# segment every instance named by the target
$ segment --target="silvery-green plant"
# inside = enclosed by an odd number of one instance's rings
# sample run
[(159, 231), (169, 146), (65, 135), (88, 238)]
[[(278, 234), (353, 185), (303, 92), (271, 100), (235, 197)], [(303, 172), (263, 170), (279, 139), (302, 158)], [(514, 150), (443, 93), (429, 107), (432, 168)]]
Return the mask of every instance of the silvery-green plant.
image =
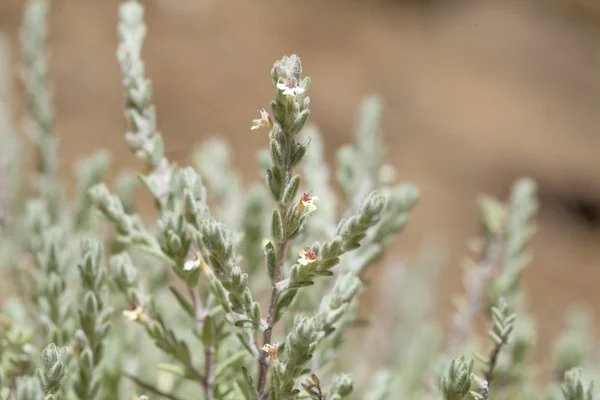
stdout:
[(470, 392), (472, 376), (474, 365), (474, 360), (472, 359), (467, 360), (463, 357), (455, 357), (452, 360), (448, 368), (448, 373), (441, 379), (441, 388), (443, 396), (445, 400), (463, 400)]
[(563, 385), (561, 387), (563, 395), (565, 400), (593, 400), (594, 381), (588, 382), (585, 380), (583, 372), (581, 368), (576, 368), (566, 371)]
[[(249, 127), (266, 146), (257, 156), (262, 180), (246, 187), (232, 166), (228, 145), (220, 138), (208, 139), (193, 155), (192, 166), (179, 166), (167, 157), (141, 52), (147, 32), (142, 4), (125, 0), (119, 10), (117, 60), (122, 70), (125, 117), (129, 126), (123, 141), (143, 165), (137, 179), (122, 171), (112, 193), (105, 181), (110, 156), (101, 150), (76, 164), (76, 193), (71, 199), (58, 173), (58, 141), (54, 129), (45, 38), (48, 1), (28, 0), (21, 33), (22, 63), (21, 75), (27, 102), (28, 129), (36, 154), (36, 179), (28, 183), (18, 175), (18, 140), (11, 119), (8, 79), (0, 77), (0, 137), (8, 150), (0, 149), (0, 272), (10, 277), (21, 299), (4, 303), (0, 317), (0, 400), (76, 399), (95, 400), (164, 398), (173, 399), (323, 400), (360, 399), (539, 399), (591, 400), (594, 392), (577, 367), (585, 363), (592, 335), (585, 324), (576, 322), (557, 344), (554, 373), (545, 389), (538, 387), (529, 357), (534, 344), (535, 326), (528, 314), (520, 277), (531, 257), (526, 245), (534, 232), (533, 217), (537, 208), (536, 184), (529, 179), (517, 180), (506, 203), (488, 196), (479, 198), (481, 229), (478, 258), (465, 266), (465, 296), (459, 296), (447, 340), (433, 317), (435, 285), (442, 261), (423, 256), (416, 268), (401, 268), (396, 261), (386, 263), (384, 273), (400, 272), (402, 283), (392, 274), (378, 294), (380, 302), (396, 291), (397, 313), (386, 313), (389, 330), (362, 349), (346, 345), (346, 331), (364, 326), (359, 300), (365, 286), (363, 273), (380, 259), (405, 225), (421, 193), (414, 185), (394, 183), (397, 173), (386, 162), (380, 122), (384, 102), (377, 96), (368, 97), (360, 107), (355, 143), (339, 150), (335, 175), (324, 161), (324, 137), (310, 122), (310, 78), (304, 76), (299, 56), (285, 56), (271, 67), (272, 100)], [(137, 213), (133, 193), (137, 180), (152, 197), (158, 213), (154, 222)], [(474, 325), (479, 316), (490, 318), (491, 350), (481, 342)], [(474, 360), (465, 355), (484, 352), (482, 371), (476, 373)], [(365, 356), (381, 352), (383, 365), (370, 365)], [(439, 254), (439, 248), (425, 248), (424, 255)], [(107, 233), (97, 215), (112, 226)], [(334, 175), (341, 191), (330, 184)], [(372, 310), (366, 318), (378, 318)]]

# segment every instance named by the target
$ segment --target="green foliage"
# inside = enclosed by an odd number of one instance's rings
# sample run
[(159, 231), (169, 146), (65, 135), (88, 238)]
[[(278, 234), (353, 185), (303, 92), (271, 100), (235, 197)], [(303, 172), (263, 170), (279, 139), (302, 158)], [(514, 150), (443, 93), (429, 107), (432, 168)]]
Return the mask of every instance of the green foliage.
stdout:
[(591, 337), (592, 330), (590, 326), (590, 317), (585, 309), (577, 308), (569, 314), (567, 330), (557, 340), (555, 346), (554, 364), (556, 369), (557, 376), (563, 376), (567, 371), (580, 366), (584, 364), (588, 355), (590, 354), (592, 347), (591, 343), (592, 339)]
[[(360, 109), (354, 144), (344, 146), (337, 154), (336, 175), (341, 197), (330, 182), (331, 172), (324, 159), (324, 140), (318, 129), (307, 122), (310, 115), (309, 78), (304, 76), (299, 56), (290, 55), (275, 62), (271, 71), (273, 99), (252, 123), (251, 130), (268, 130), (258, 158), (263, 180), (245, 187), (234, 169), (228, 145), (216, 137), (208, 140), (194, 153), (193, 167), (179, 167), (168, 159), (152, 99), (152, 86), (140, 55), (147, 32), (142, 4), (125, 0), (119, 10), (117, 59), (122, 70), (127, 130), (124, 141), (145, 167), (137, 176), (122, 171), (112, 193), (106, 177), (111, 155), (100, 151), (78, 162), (75, 169), (76, 184), (73, 197), (58, 176), (59, 146), (53, 131), (53, 115), (45, 44), (48, 1), (30, 0), (26, 6), (21, 34), (23, 83), (27, 102), (27, 129), (36, 153), (36, 180), (25, 182), (19, 173), (19, 144), (9, 108), (7, 80), (0, 78), (0, 266), (20, 296), (3, 304), (0, 319), (0, 400), (79, 399), (94, 400), (168, 398), (275, 400), (293, 399), (338, 400), (344, 398), (379, 400), (405, 398), (428, 399), (498, 399), (541, 398), (540, 393), (560, 394), (557, 377), (548, 377), (547, 389), (538, 386), (529, 357), (535, 341), (535, 325), (528, 315), (520, 278), (531, 257), (527, 247), (534, 230), (533, 217), (537, 209), (536, 184), (528, 179), (516, 180), (507, 203), (484, 195), (479, 200), (481, 227), (479, 255), (465, 267), (465, 295), (458, 298), (445, 350), (442, 346), (442, 331), (433, 315), (441, 262), (439, 247), (425, 249), (417, 268), (401, 268), (395, 260), (385, 264), (383, 284), (376, 292), (379, 301), (393, 299), (396, 313), (360, 309), (360, 295), (367, 283), (364, 272), (378, 262), (405, 226), (421, 192), (411, 183), (395, 183), (394, 169), (386, 163), (380, 123), (384, 103), (378, 96), (367, 97)], [(555, 375), (566, 378), (561, 390), (566, 400), (592, 400), (592, 386), (575, 367), (585, 364), (593, 338), (584, 318), (575, 318), (555, 349)], [(475, 373), (474, 360), (457, 355), (480, 351), (475, 321), (481, 316), (490, 318), (492, 346), (487, 352), (481, 377)], [(364, 340), (364, 346), (348, 346), (346, 334), (365, 325), (384, 318), (386, 327), (376, 340)], [(158, 214), (147, 222), (138, 212), (133, 194), (137, 181), (152, 196)], [(379, 355), (383, 362), (374, 369), (367, 358)]]
[(472, 359), (467, 360), (463, 357), (455, 357), (452, 360), (448, 368), (447, 374), (441, 379), (441, 389), (445, 400), (463, 400), (469, 392), (471, 387), (471, 376), (474, 366), (474, 360)]
[(52, 395), (56, 394), (64, 384), (67, 379), (67, 372), (66, 368), (67, 360), (67, 352), (65, 348), (59, 348), (53, 343), (52, 343), (42, 351), (42, 368), (38, 368), (36, 372), (42, 391), (47, 395), (46, 400), (53, 399)]
[(497, 307), (495, 306), (491, 308), (492, 316), (492, 329), (488, 333), (489, 337), (493, 340), (494, 344), (489, 357), (479, 357), (487, 367), (485, 374), (485, 379), (490, 383), (492, 379), (495, 366), (498, 360), (498, 356), (503, 346), (507, 344), (514, 327), (514, 322), (516, 318), (516, 314), (510, 314), (508, 310), (508, 306), (505, 299), (501, 298)]
[(563, 395), (565, 400), (593, 400), (594, 381), (586, 382), (583, 372), (581, 368), (575, 368), (566, 372), (563, 385), (561, 386)]

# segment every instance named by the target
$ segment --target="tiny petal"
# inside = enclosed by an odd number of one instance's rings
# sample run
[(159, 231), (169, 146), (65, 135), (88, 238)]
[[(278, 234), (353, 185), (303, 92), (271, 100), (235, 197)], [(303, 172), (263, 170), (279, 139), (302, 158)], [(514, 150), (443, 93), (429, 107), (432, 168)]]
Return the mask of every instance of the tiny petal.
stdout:
[(279, 89), (283, 91), (283, 95), (295, 96), (295, 95), (299, 94), (304, 93), (305, 89), (302, 87), (298, 86), (298, 81), (294, 78), (289, 78), (286, 83), (280, 83), (275, 86)]
[(143, 312), (143, 310), (141, 306), (136, 306), (134, 310), (127, 309), (122, 312), (125, 317), (131, 321), (135, 321), (139, 319)]
[(300, 257), (297, 261), (299, 264), (304, 266), (316, 261), (316, 256), (315, 252), (311, 249), (307, 251), (301, 250), (299, 253)]
[(258, 110), (261, 115), (261, 119), (254, 119), (252, 122), (251, 130), (255, 130), (260, 128), (262, 127), (266, 127), (270, 130), (273, 126), (273, 122), (270, 115), (265, 109)]
[(184, 263), (183, 271), (190, 271), (199, 267), (200, 265), (200, 261), (198, 260), (189, 260)]
[(304, 193), (302, 197), (301, 202), (304, 207), (308, 209), (308, 211), (312, 213), (313, 212), (317, 209), (316, 205), (314, 203), (319, 200), (318, 196), (311, 196), (310, 193)]
[(272, 360), (275, 361), (277, 360), (278, 346), (278, 342), (274, 342), (273, 345), (267, 344), (261, 347), (263, 351), (267, 352)]
[(190, 271), (192, 270), (200, 267), (202, 263), (202, 259), (199, 252), (196, 252), (191, 258), (184, 263), (183, 270), (186, 271)]
[(299, 264), (304, 266), (310, 263), (310, 261), (305, 258), (299, 258), (298, 261)]

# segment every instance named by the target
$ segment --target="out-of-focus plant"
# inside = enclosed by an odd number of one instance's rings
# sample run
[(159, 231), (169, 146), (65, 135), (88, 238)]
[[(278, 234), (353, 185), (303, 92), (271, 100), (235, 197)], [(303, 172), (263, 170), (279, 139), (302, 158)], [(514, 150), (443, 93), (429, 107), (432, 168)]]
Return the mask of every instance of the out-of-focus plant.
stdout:
[[(138, 180), (157, 206), (156, 221), (147, 223), (136, 212), (132, 174), (120, 174), (113, 193), (104, 182), (110, 156), (101, 150), (76, 165), (76, 194), (70, 199), (58, 173), (59, 144), (53, 131), (53, 115), (45, 45), (47, 0), (28, 0), (21, 35), (23, 52), (21, 76), (26, 96), (27, 125), (37, 160), (34, 179), (25, 182), (19, 174), (18, 141), (7, 100), (10, 89), (0, 75), (0, 137), (4, 145), (0, 150), (0, 264), (19, 292), (19, 300), (7, 301), (0, 315), (0, 400), (187, 398), (270, 400), (298, 399), (337, 400), (344, 398), (494, 399), (541, 398), (539, 393), (562, 394), (566, 400), (592, 400), (593, 387), (576, 367), (584, 363), (588, 346), (587, 329), (577, 322), (556, 347), (556, 379), (545, 391), (537, 387), (528, 358), (535, 336), (535, 326), (527, 314), (519, 277), (530, 258), (526, 246), (534, 230), (532, 218), (537, 208), (534, 183), (528, 179), (516, 181), (508, 204), (487, 196), (480, 199), (482, 230), (479, 259), (465, 268), (465, 295), (459, 298), (445, 350), (440, 329), (433, 317), (435, 284), (441, 260), (425, 257), (417, 273), (388, 262), (385, 273), (400, 272), (402, 283), (390, 278), (379, 294), (400, 288), (398, 315), (387, 316), (387, 335), (375, 342), (386, 363), (376, 370), (361, 362), (361, 349), (347, 345), (347, 332), (365, 321), (358, 303), (365, 284), (364, 272), (378, 261), (405, 225), (421, 193), (413, 184), (395, 184), (396, 172), (387, 164), (380, 126), (383, 101), (376, 96), (367, 98), (360, 109), (355, 143), (338, 151), (336, 175), (340, 192), (329, 182), (332, 174), (324, 159), (324, 139), (316, 127), (306, 123), (310, 115), (309, 78), (304, 76), (299, 56), (285, 56), (273, 65), (270, 77), (275, 96), (267, 110), (262, 108), (250, 127), (266, 144), (258, 158), (263, 180), (250, 186), (243, 185), (233, 165), (227, 144), (218, 138), (207, 140), (194, 155), (193, 167), (179, 166), (167, 157), (152, 98), (152, 87), (140, 55), (147, 32), (142, 4), (127, 0), (119, 8), (117, 57), (123, 76), (125, 118), (130, 126), (123, 140), (143, 165)], [(491, 348), (483, 347), (474, 324), (479, 317), (489, 317)], [(466, 355), (479, 349), (482, 368)], [(107, 231), (96, 216), (100, 216), (113, 227)], [(375, 311), (366, 318), (381, 318)]]

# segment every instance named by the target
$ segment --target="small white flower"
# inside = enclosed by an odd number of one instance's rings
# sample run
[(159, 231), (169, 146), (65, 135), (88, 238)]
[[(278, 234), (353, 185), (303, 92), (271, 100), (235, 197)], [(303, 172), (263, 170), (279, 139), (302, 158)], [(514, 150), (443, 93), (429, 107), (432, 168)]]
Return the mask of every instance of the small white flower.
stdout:
[(261, 347), (263, 351), (267, 352), (272, 360), (275, 361), (277, 360), (278, 346), (278, 342), (274, 342), (273, 345), (267, 344)]
[(288, 78), (287, 82), (285, 83), (281, 83), (277, 84), (277, 88), (281, 90), (282, 90), (284, 95), (289, 95), (294, 96), (298, 94), (304, 93), (305, 89), (297, 85), (297, 80), (294, 78)]
[(184, 263), (183, 270), (186, 271), (190, 271), (192, 270), (200, 267), (202, 263), (202, 259), (199, 253), (200, 252), (196, 252), (191, 258)]
[(199, 267), (200, 265), (200, 261), (198, 260), (189, 260), (184, 263), (183, 271), (190, 271)]
[(261, 115), (261, 119), (255, 119), (252, 121), (252, 125), (251, 130), (256, 130), (262, 127), (266, 127), (270, 130), (273, 126), (273, 122), (271, 117), (268, 112), (264, 109), (258, 110)]
[(311, 192), (304, 192), (301, 198), (301, 204), (306, 208), (307, 208), (310, 213), (314, 212), (317, 208), (315, 204), (314, 203), (319, 200), (318, 196), (312, 196)]
[(311, 249), (310, 248), (307, 250), (300, 250), (299, 254), (301, 258), (297, 259), (299, 264), (304, 266), (309, 264), (315, 261), (317, 257), (315, 252)]
[(135, 321), (139, 319), (143, 313), (143, 309), (140, 305), (136, 304), (133, 304), (129, 309), (123, 310), (123, 315), (128, 319), (131, 321)]

